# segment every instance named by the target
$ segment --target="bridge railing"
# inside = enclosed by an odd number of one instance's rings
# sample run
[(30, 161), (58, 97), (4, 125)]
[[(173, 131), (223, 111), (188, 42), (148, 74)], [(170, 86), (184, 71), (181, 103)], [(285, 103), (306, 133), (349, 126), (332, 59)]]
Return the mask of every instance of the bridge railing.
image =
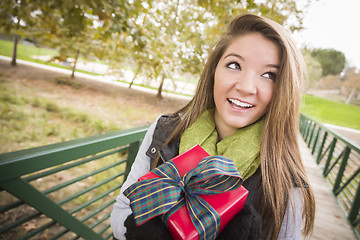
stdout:
[(323, 174), (330, 186), (348, 221), (359, 240), (360, 238), (360, 216), (359, 212), (360, 208), (360, 151), (359, 146), (349, 141), (314, 119), (304, 114), (301, 114), (300, 121), (300, 132), (315, 158), (318, 165), (322, 170)]
[(112, 238), (112, 232), (110, 226), (110, 214), (117, 194), (128, 174), (142, 140), (148, 127), (141, 127), (133, 129), (118, 131), (106, 134), (49, 145), (0, 155), (0, 239), (75, 239), (79, 238), (95, 240)]
[[(65, 237), (69, 239), (109, 239), (112, 235), (109, 220), (111, 210), (121, 186), (129, 171), (147, 128), (146, 126), (134, 129), (124, 130), (96, 136), (9, 153), (0, 155), (0, 238), (9, 239), (29, 239), (33, 237), (51, 239), (57, 239)], [(349, 222), (358, 238), (360, 230), (360, 152), (359, 147), (343, 138), (312, 118), (302, 114), (300, 120), (300, 127), (301, 133), (332, 189)]]

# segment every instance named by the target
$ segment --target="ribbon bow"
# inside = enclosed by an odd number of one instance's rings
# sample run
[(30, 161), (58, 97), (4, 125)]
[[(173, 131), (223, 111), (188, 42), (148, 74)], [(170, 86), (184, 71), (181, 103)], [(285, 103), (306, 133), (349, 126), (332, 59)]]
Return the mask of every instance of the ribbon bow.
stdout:
[(220, 223), (220, 217), (213, 207), (197, 195), (211, 195), (228, 191), (234, 190), (241, 186), (243, 179), (233, 163), (229, 158), (222, 156), (210, 156), (201, 160), (197, 167), (188, 172), (181, 178), (177, 168), (172, 160), (168, 161), (157, 168), (151, 171), (160, 177), (136, 182), (124, 191), (125, 196), (130, 199), (130, 205), (133, 211), (135, 222), (139, 225), (158, 215), (163, 214), (163, 220), (166, 224), (172, 214), (185, 205), (189, 212), (192, 221), (199, 234), (199, 239), (215, 239), (218, 234)]

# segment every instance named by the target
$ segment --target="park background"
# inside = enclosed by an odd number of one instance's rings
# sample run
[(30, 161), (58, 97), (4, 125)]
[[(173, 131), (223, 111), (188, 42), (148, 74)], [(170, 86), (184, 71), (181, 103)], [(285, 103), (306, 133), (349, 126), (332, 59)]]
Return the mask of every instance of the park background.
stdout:
[[(360, 130), (360, 80), (359, 67), (353, 64), (353, 60), (348, 61), (343, 52), (333, 48), (322, 48), (300, 39), (301, 33), (311, 30), (312, 25), (306, 22), (306, 14), (311, 13), (312, 5), (319, 4), (326, 7), (326, 2), (299, 1), (241, 1), (230, 4), (225, 1), (199, 1), (195, 3), (188, 1), (104, 1), (54, 1), (42, 2), (20, 1), (3, 1), (1, 7), (2, 33), (0, 43), (0, 55), (12, 57), (11, 64), (16, 65), (16, 58), (71, 70), (70, 74), (47, 80), (56, 84), (54, 88), (58, 89), (64, 85), (74, 88), (80, 88), (76, 79), (76, 72), (85, 72), (99, 80), (126, 83), (129, 87), (140, 86), (155, 90), (157, 98), (163, 98), (163, 92), (192, 96), (196, 83), (209, 51), (222, 32), (227, 21), (234, 15), (246, 12), (256, 13), (272, 18), (285, 26), (294, 36), (299, 43), (308, 67), (309, 82), (304, 88), (304, 98), (302, 111), (322, 122)], [(128, 128), (153, 121), (160, 112), (146, 118), (149, 122), (139, 122), (140, 110), (132, 117), (126, 118), (127, 111), (114, 112), (109, 109), (111, 117), (105, 118), (106, 114), (95, 114), (83, 109), (70, 109), (65, 103), (44, 97), (40, 96), (38, 91), (17, 90), (15, 86), (16, 81), (5, 81), (10, 75), (3, 72), (1, 86), (1, 129), (0, 152), (6, 152), (100, 133), (105, 131)], [(111, 106), (118, 109), (124, 104), (120, 102)], [(17, 71), (21, 71), (22, 66), (13, 66)], [(354, 8), (348, 3), (347, 9)], [(116, 120), (124, 117), (124, 121)], [(172, 112), (175, 108), (167, 110)], [(98, 106), (103, 109), (107, 107)]]
[[(0, 3), (0, 106), (0, 153), (4, 153), (106, 133), (150, 124), (162, 113), (174, 112), (185, 104), (193, 94), (198, 78), (209, 51), (220, 35), (225, 31), (224, 27), (233, 15), (250, 12), (271, 18), (283, 25), (294, 37), (302, 51), (308, 68), (309, 81), (304, 87), (302, 112), (323, 123), (349, 128), (358, 136), (360, 128), (360, 76), (358, 63), (338, 49), (326, 44), (322, 46), (299, 38), (306, 30), (306, 14), (311, 11), (311, 6), (325, 1), (297, 1), (293, 0), (275, 1), (208, 1), (204, 0), (192, 1), (183, 0), (161, 1), (112, 1), (106, 0), (48, 1), (7, 0)], [(24, 235), (42, 224), (36, 221), (17, 230), (16, 234)], [(70, 178), (70, 174), (56, 177), (58, 181)], [(353, 9), (351, 3), (345, 1), (344, 5)], [(1, 205), (9, 199), (1, 197)], [(24, 209), (19, 215), (27, 213), (29, 209)]]

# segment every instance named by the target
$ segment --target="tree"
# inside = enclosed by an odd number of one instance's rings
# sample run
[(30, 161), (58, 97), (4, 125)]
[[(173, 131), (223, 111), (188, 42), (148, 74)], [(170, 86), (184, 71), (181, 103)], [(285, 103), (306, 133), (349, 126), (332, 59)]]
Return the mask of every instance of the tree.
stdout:
[[(272, 1), (238, 1), (233, 3), (226, 1), (213, 1), (199, 0), (195, 2), (187, 0), (172, 0), (168, 1), (153, 1), (152, 8), (150, 5), (146, 14), (139, 14), (138, 19), (133, 22), (143, 23), (137, 26), (140, 30), (142, 36), (140, 41), (144, 44), (143, 51), (147, 52), (150, 61), (146, 62), (152, 67), (152, 71), (147, 73), (156, 79), (160, 76), (160, 83), (157, 96), (161, 97), (161, 92), (164, 81), (168, 78), (172, 76), (174, 72), (190, 72), (191, 74), (198, 75), (203, 67), (209, 51), (217, 40), (219, 35), (224, 32), (226, 23), (235, 15), (245, 12), (253, 12), (273, 19), (293, 30), (298, 30), (302, 28), (302, 11), (297, 9), (296, 1), (292, 0)], [(145, 64), (142, 60), (140, 64)]]
[[(60, 57), (66, 59), (69, 57), (74, 57), (73, 67), (71, 77), (74, 78), (74, 74), (79, 56), (89, 57), (91, 52), (97, 52), (93, 50), (93, 45), (100, 42), (99, 39), (103, 40), (104, 37), (98, 33), (110, 27), (113, 11), (112, 5), (107, 1), (103, 0), (99, 1), (61, 1), (51, 0), (49, 1), (42, 1), (38, 4), (40, 10), (38, 11), (37, 18), (42, 25), (43, 26), (38, 26), (36, 34), (31, 35), (40, 42), (49, 46), (59, 49)], [(105, 37), (107, 35), (103, 33)]]
[(292, 0), (279, 0), (275, 1), (269, 0), (252, 0), (230, 1), (222, 0), (218, 1), (206, 0), (198, 0), (198, 5), (204, 7), (206, 10), (211, 12), (217, 19), (217, 24), (213, 27), (223, 29), (226, 24), (230, 21), (232, 17), (239, 14), (251, 12), (252, 13), (258, 14), (271, 19), (283, 25), (290, 30), (293, 31), (301, 30), (303, 27), (303, 11), (310, 5), (310, 0), (302, 1), (303, 9), (300, 9), (298, 2), (300, 1)]
[[(191, 1), (181, 1), (178, 15), (179, 15), (177, 23), (175, 27), (176, 31), (180, 32), (178, 41), (187, 47), (182, 49), (181, 44), (178, 44), (178, 50), (176, 55), (180, 68), (177, 69), (181, 72), (189, 72), (195, 75), (199, 75), (209, 53), (212, 48), (214, 43), (219, 40), (219, 35), (225, 32), (225, 25), (236, 15), (247, 12), (252, 12), (267, 17), (276, 21), (283, 25), (292, 31), (302, 30), (302, 10), (298, 8), (297, 1), (293, 0), (267, 1), (256, 0), (236, 1), (228, 1), (222, 0), (218, 1), (206, 0), (198, 0), (196, 4)], [(304, 1), (305, 5), (304, 9), (308, 6), (309, 1)], [(190, 48), (190, 52), (186, 50)]]
[(303, 49), (302, 52), (306, 64), (309, 81), (310, 85), (308, 87), (310, 88), (315, 87), (316, 84), (320, 79), (322, 75), (322, 69), (321, 65), (316, 59), (312, 57), (310, 52), (306, 49)]
[(345, 66), (346, 61), (345, 56), (343, 53), (334, 49), (313, 49), (311, 52), (311, 56), (315, 58), (318, 62), (319, 61), (322, 67), (323, 73), (322, 71), (322, 76), (332, 75), (336, 75), (340, 74), (343, 70)]
[[(14, 46), (13, 62), (16, 62), (16, 49), (19, 32), (24, 37), (32, 39), (38, 43), (44, 45), (58, 49), (63, 58), (75, 57), (72, 76), (74, 75), (77, 59), (80, 55), (90, 56), (94, 44), (101, 44), (107, 37), (111, 36), (111, 32), (118, 28), (127, 29), (126, 20), (128, 8), (141, 6), (141, 1), (133, 1), (137, 4), (130, 4), (126, 1), (114, 0), (76, 0), (72, 1), (62, 0), (50, 0), (44, 1), (38, 0), (34, 1), (24, 0), (6, 0), (1, 2), (0, 9), (0, 22), (6, 32), (16, 32)], [(136, 10), (131, 12), (136, 14)], [(107, 54), (99, 54), (104, 56)], [(95, 51), (98, 53), (102, 51)]]
[[(198, 39), (192, 32), (196, 32), (194, 21), (187, 21), (190, 15), (196, 15), (196, 18), (201, 18), (201, 14), (194, 14), (193, 7), (195, 6), (189, 1), (185, 1), (180, 4), (180, 0), (173, 0), (168, 2), (158, 1), (154, 1), (153, 5), (148, 4), (147, 11), (138, 15), (132, 22), (136, 26), (132, 30), (132, 34), (125, 39), (131, 39), (125, 43), (128, 48), (132, 50), (131, 57), (137, 65), (137, 72), (141, 71), (145, 76), (159, 81), (157, 97), (161, 98), (163, 86), (166, 79), (170, 78), (175, 72), (180, 71), (182, 63), (181, 60), (186, 58), (185, 52), (183, 44), (187, 41), (194, 42)], [(190, 43), (186, 49), (192, 49)], [(193, 25), (194, 31), (188, 30)]]
[[(137, 75), (141, 74), (159, 81), (158, 95), (160, 98), (164, 82), (168, 79), (174, 80), (172, 75), (186, 72), (198, 76), (214, 43), (225, 30), (225, 25), (235, 15), (245, 12), (251, 12), (268, 17), (282, 24), (292, 31), (302, 29), (302, 10), (298, 9), (297, 0), (257, 0), (227, 1), (199, 0), (195, 1), (187, 0), (147, 0), (143, 1), (137, 0), (128, 1), (120, 0), (49, 0), (45, 1), (37, 0), (5, 0), (5, 4), (0, 5), (1, 13), (5, 13), (4, 9), (9, 9), (11, 15), (5, 17), (8, 29), (14, 30), (16, 25), (14, 21), (20, 19), (20, 15), (12, 9), (21, 3), (29, 5), (21, 16), (20, 26), (25, 28), (24, 36), (34, 39), (40, 44), (52, 47), (56, 47), (65, 58), (69, 56), (75, 58), (73, 68), (75, 72), (77, 58), (81, 56), (85, 58), (94, 58), (113, 61), (118, 66), (126, 62), (133, 61), (132, 66), (137, 70)], [(310, 0), (305, 0), (307, 4)]]
[(347, 98), (346, 103), (349, 104), (354, 95), (360, 93), (360, 73), (358, 73), (356, 68), (354, 67), (347, 67), (344, 72), (345, 72), (343, 77), (342, 78), (343, 85), (341, 90), (343, 94), (347, 95)]
[(6, 33), (14, 35), (14, 42), (12, 58), (11, 65), (14, 66), (16, 65), (17, 53), (17, 48), (19, 36), (25, 36), (25, 30), (31, 27), (34, 23), (33, 19), (32, 14), (37, 8), (37, 4), (32, 1), (22, 0), (3, 0), (0, 4), (0, 26)]

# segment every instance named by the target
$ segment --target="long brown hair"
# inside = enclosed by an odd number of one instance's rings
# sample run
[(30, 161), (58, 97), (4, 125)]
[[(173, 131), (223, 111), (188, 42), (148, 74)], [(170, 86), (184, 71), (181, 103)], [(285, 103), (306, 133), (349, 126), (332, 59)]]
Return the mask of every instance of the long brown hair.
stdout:
[(299, 130), (298, 122), (299, 118), (299, 109), (301, 98), (301, 84), (306, 78), (306, 68), (301, 54), (286, 31), (277, 22), (252, 14), (247, 14), (236, 17), (229, 23), (227, 32), (214, 48), (210, 55), (200, 78), (194, 97), (186, 106), (177, 112), (182, 116), (172, 135), (168, 140), (168, 143), (177, 138), (187, 129), (204, 110), (215, 107), (213, 94), (215, 69), (221, 57), (234, 38), (247, 33), (257, 32), (277, 44), (280, 50), (280, 67), (275, 84), (275, 89), (265, 119), (265, 123), (262, 134), (260, 155), (261, 160), (262, 187), (264, 196), (264, 200), (261, 214), (263, 222), (263, 237), (267, 239), (270, 234), (272, 239), (277, 239), (284, 217), (292, 191), (294, 185), (300, 186), (303, 202), (303, 217), (304, 223), (303, 234), (308, 235), (312, 232), (314, 222), (315, 210), (314, 196), (307, 178), (302, 162), (297, 139)]

